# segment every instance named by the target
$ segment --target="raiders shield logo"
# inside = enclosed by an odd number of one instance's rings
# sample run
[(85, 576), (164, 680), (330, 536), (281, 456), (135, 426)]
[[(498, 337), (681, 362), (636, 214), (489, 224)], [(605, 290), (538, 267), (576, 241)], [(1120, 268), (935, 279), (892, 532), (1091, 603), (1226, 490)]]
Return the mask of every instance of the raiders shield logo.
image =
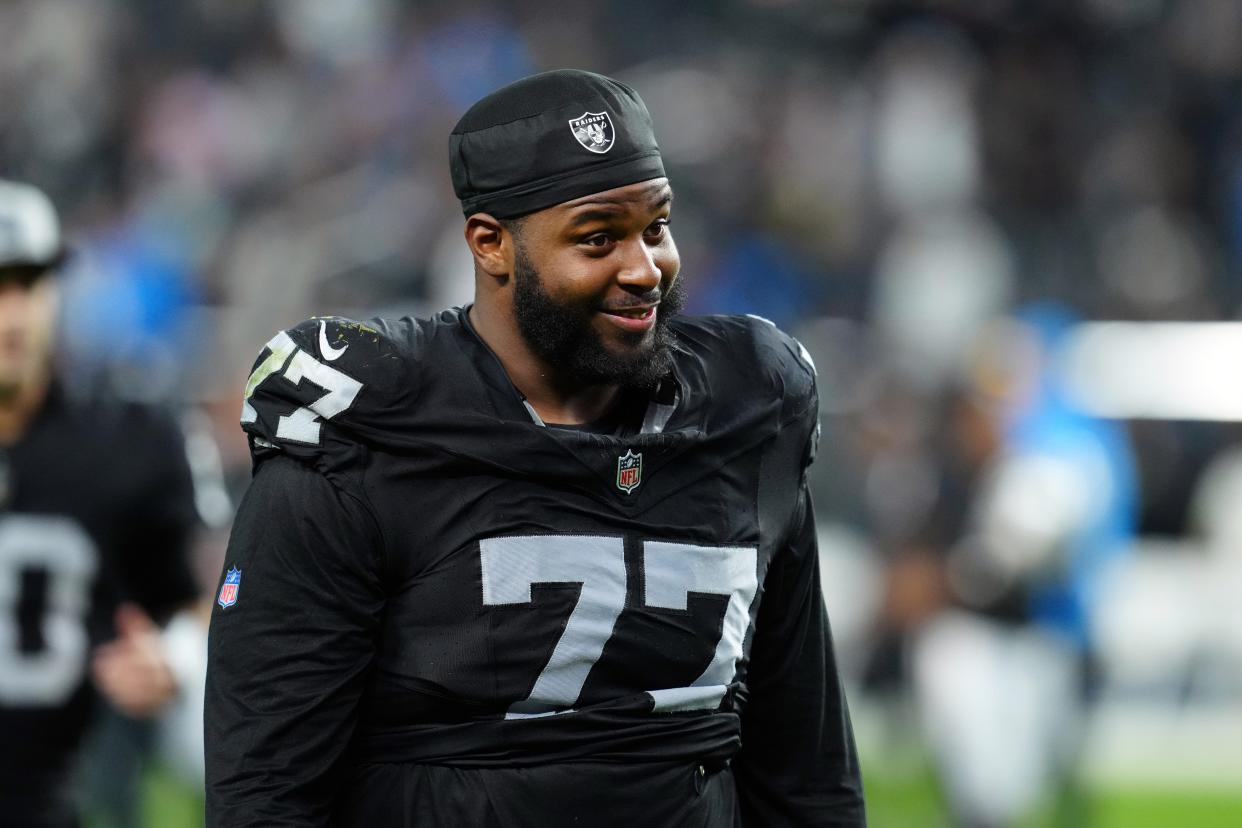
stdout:
[(613, 146), (615, 138), (614, 128), (608, 112), (593, 113), (587, 112), (581, 116), (568, 121), (570, 128), (580, 145), (591, 152), (601, 154), (607, 153)]
[(642, 454), (627, 450), (626, 454), (618, 458), (617, 469), (617, 487), (628, 495), (641, 484), (642, 468)]

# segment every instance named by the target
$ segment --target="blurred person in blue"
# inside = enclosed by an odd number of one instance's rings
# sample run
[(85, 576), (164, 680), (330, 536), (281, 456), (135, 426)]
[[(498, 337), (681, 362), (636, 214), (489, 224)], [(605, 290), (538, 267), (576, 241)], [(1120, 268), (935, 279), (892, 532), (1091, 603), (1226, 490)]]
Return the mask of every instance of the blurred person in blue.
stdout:
[(943, 576), (954, 606), (933, 616), (914, 637), (911, 652), (915, 690), (926, 732), (956, 818), (965, 828), (997, 828), (1013, 825), (1033, 808), (1061, 795), (1058, 817), (1072, 825), (1080, 818), (1069, 786), (1081, 740), (1081, 720), (1093, 641), (1087, 618), (1104, 564), (1126, 551), (1137, 522), (1138, 496), (1133, 454), (1124, 426), (1087, 416), (1067, 396), (1058, 371), (1058, 353), (1076, 319), (1056, 304), (1028, 306), (986, 333), (959, 416), (959, 428), (972, 432), (960, 440), (985, 449), (974, 461), (972, 492), (959, 536), (947, 555)]
[(78, 749), (101, 697), (122, 713), (139, 718), (155, 715), (175, 696), (179, 685), (163, 645), (158, 625), (195, 600), (198, 590), (185, 556), (197, 521), (191, 476), (179, 427), (165, 412), (88, 393), (58, 379), (54, 357), (58, 270), (66, 255), (55, 210), (42, 191), (22, 184), (0, 181), (0, 731), (5, 735), (0, 766), (0, 823), (21, 828), (65, 828), (79, 824), (73, 792)]

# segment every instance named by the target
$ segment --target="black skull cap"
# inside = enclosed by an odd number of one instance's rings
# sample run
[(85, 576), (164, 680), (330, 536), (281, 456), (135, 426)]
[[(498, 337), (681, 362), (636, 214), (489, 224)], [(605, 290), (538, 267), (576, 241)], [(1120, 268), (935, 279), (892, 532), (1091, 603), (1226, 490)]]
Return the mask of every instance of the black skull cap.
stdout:
[(454, 189), (466, 217), (484, 211), (498, 218), (514, 218), (590, 194), (665, 176), (664, 168), (647, 109), (635, 90), (613, 79), (591, 72), (565, 69), (536, 74), (507, 85), (478, 101), (462, 116), (450, 135), (450, 169)]

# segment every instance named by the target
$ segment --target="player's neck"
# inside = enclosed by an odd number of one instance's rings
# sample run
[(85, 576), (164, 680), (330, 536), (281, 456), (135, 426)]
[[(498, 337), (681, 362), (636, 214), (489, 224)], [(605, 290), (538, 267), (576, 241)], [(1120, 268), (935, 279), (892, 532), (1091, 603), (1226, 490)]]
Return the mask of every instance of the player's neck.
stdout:
[(573, 382), (533, 351), (518, 331), (493, 316), (476, 303), (469, 310), (469, 320), (478, 335), (497, 357), (513, 385), (519, 390), (543, 422), (551, 424), (580, 425), (597, 421), (614, 406), (621, 388), (615, 384), (586, 386)]
[(25, 433), (31, 421), (47, 396), (50, 385), (50, 376), (43, 374), (37, 378), (19, 385), (4, 393), (0, 393), (0, 445), (7, 445), (17, 442)]
[(515, 385), (521, 390), (527, 402), (536, 412), (544, 423), (560, 425), (583, 425), (593, 423), (604, 417), (615, 405), (620, 389), (618, 385), (579, 387), (575, 392), (559, 391), (536, 386), (534, 395), (515, 381)]

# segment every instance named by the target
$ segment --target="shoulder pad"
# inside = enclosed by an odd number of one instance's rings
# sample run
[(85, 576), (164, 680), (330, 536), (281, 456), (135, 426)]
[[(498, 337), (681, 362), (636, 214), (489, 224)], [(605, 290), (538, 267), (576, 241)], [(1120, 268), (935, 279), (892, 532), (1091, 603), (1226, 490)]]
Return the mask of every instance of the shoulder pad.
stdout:
[(776, 389), (785, 398), (787, 410), (795, 411), (804, 408), (812, 402), (816, 402), (816, 369), (811, 355), (799, 341), (782, 331), (771, 321), (759, 316), (749, 314), (744, 317), (750, 329), (759, 366), (774, 384)]
[(747, 314), (746, 319), (751, 322), (756, 351), (760, 361), (779, 379), (779, 387), (784, 399), (783, 420), (789, 422), (800, 421), (803, 444), (803, 469), (812, 463), (817, 453), (820, 433), (818, 392), (816, 383), (817, 373), (813, 359), (805, 347), (796, 339), (782, 331), (771, 321), (759, 316)]
[(723, 333), (731, 329), (733, 339), (748, 346), (742, 364), (750, 365), (751, 382), (768, 394), (781, 400), (781, 425), (796, 434), (805, 467), (812, 462), (817, 451), (819, 432), (819, 405), (814, 360), (800, 342), (763, 317), (750, 314), (742, 316), (708, 318), (721, 327)]
[(703, 359), (718, 395), (741, 398), (760, 395), (769, 401), (780, 400), (779, 429), (793, 432), (807, 463), (814, 457), (818, 432), (818, 403), (815, 366), (809, 353), (797, 340), (780, 330), (770, 321), (754, 315), (738, 316), (680, 317), (677, 322), (677, 333), (682, 342)]
[(314, 317), (272, 337), (260, 353), (246, 383), (241, 415), (242, 428), (250, 435), (253, 452), (282, 448), (301, 455), (317, 454), (325, 439), (325, 426), (346, 433), (409, 403), (416, 390), (413, 373), (414, 361), (405, 357), (411, 338), (412, 320), (359, 322), (339, 317)]
[(771, 321), (755, 315), (746, 315), (752, 324), (756, 349), (761, 362), (769, 364), (779, 379), (784, 401), (783, 418), (786, 422), (799, 421), (804, 432), (802, 453), (804, 470), (813, 462), (817, 453), (820, 434), (818, 389), (816, 384), (817, 372), (812, 356), (799, 341), (782, 331)]
[(783, 400), (784, 420), (788, 420), (812, 405), (815, 394), (815, 366), (808, 352), (797, 340), (780, 330), (770, 321), (754, 315), (738, 316), (717, 315), (697, 317), (683, 317), (678, 320), (678, 334), (681, 339), (696, 343), (692, 349), (702, 354), (724, 374), (730, 378), (730, 386), (743, 393), (755, 393)]

